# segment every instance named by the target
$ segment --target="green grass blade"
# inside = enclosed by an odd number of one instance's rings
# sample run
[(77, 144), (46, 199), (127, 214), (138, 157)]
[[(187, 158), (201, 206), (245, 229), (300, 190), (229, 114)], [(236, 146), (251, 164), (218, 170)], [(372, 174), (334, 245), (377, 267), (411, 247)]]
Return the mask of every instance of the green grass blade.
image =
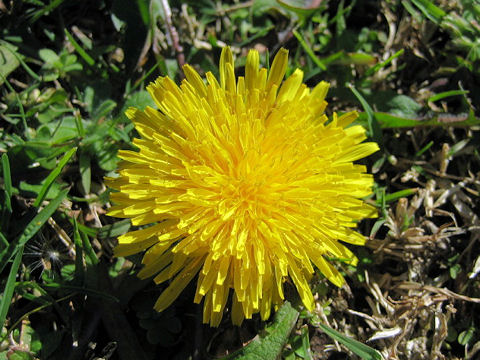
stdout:
[(384, 61), (375, 65), (367, 70), (365, 74), (365, 76), (369, 76), (374, 74), (389, 64), (396, 58), (404, 54), (404, 49), (402, 49), (397, 52)]
[(92, 66), (95, 64), (95, 60), (89, 55), (87, 53), (78, 43), (69, 32), (66, 28), (64, 30), (65, 34), (70, 42), (77, 52), (83, 59), (88, 65)]
[(17, 102), (20, 112), (20, 116), (22, 120), (22, 124), (24, 128), (24, 134), (26, 139), (30, 139), (30, 135), (28, 130), (28, 126), (26, 120), (25, 110), (22, 102), (19, 95), (18, 94), (7, 79), (2, 76), (2, 78), (3, 82), (8, 89), (9, 91), (13, 93)]
[(2, 165), (4, 184), (5, 197), (3, 206), (1, 222), (1, 231), (5, 233), (9, 222), (10, 216), (12, 212), (11, 203), (12, 189), (11, 174), (9, 160), (6, 153), (2, 155)]
[(68, 188), (61, 191), (58, 196), (54, 199), (43, 209), (42, 209), (28, 225), (19, 239), (18, 244), (23, 245), (34, 235), (55, 211), (66, 196), (70, 188)]
[(67, 163), (76, 151), (76, 148), (73, 148), (65, 154), (58, 164), (56, 168), (49, 174), (44, 183), (38, 195), (38, 196), (33, 205), (36, 207), (40, 206), (46, 195), (51, 186), (55, 180), (60, 174), (63, 168)]
[(343, 52), (345, 51), (340, 51), (327, 57), (321, 59), (324, 64), (328, 65), (332, 64), (339, 65), (366, 65), (371, 66), (375, 64), (377, 60), (374, 56), (358, 52), (348, 53)]
[(309, 335), (308, 326), (304, 326), (301, 328), (302, 348), (303, 354), (305, 360), (313, 360), (312, 355), (311, 357), (310, 342)]
[(5, 250), (0, 253), (0, 272), (2, 272), (9, 260), (14, 256), (16, 252), (26, 244), (40, 229), (44, 224), (57, 209), (60, 204), (66, 196), (70, 188), (68, 188), (61, 191), (55, 199), (54, 199), (44, 208), (32, 219), (18, 239), (18, 240), (11, 243), (9, 245)]
[[(99, 233), (101, 229), (93, 228), (87, 226), (77, 222), (77, 225), (79, 229), (80, 233), (84, 233), (91, 237), (96, 237), (98, 232)], [(59, 217), (71, 223), (73, 227), (73, 222), (72, 218), (63, 213), (62, 213), (58, 215), (60, 216)], [(69, 197), (72, 198), (74, 197)]]
[(410, 196), (418, 192), (418, 188), (409, 188), (411, 189), (406, 189), (395, 192), (390, 194), (386, 194), (381, 198), (376, 201), (378, 205), (385, 205), (386, 203), (390, 203), (397, 200), (401, 198)]
[(0, 232), (0, 240), (1, 244), (3, 244), (0, 248), (4, 249), (8, 247), (9, 243), (5, 236), (4, 236), (2, 232)]
[(143, 83), (153, 72), (159, 65), (160, 63), (158, 62), (150, 68), (140, 79), (135, 82), (133, 87), (126, 92), (128, 96), (129, 95), (132, 94), (137, 87), (143, 84)]
[(345, 346), (350, 350), (360, 357), (365, 360), (383, 360), (381, 353), (374, 349), (356, 340), (347, 337), (339, 332), (323, 324), (318, 324), (322, 331), (324, 331), (327, 335), (343, 344)]
[(31, 18), (31, 22), (32, 24), (38, 20), (41, 17), (45, 15), (50, 13), (64, 2), (66, 0), (52, 0), (52, 1), (42, 9), (39, 10), (35, 12)]
[(379, 229), (380, 229), (385, 222), (384, 218), (380, 218), (382, 219), (377, 220), (372, 227), (370, 231), (369, 239), (370, 238), (374, 238)]
[(324, 71), (327, 69), (327, 68), (323, 62), (316, 56), (311, 48), (306, 42), (302, 36), (298, 31), (294, 30), (293, 29), (293, 34), (297, 39), (304, 50), (318, 67)]
[(464, 95), (469, 93), (469, 91), (463, 90), (450, 90), (452, 91), (447, 91), (437, 94), (433, 96), (428, 99), (428, 102), (433, 102), (449, 97), (453, 96)]
[(430, 141), (430, 142), (417, 152), (414, 157), (418, 157), (425, 153), (428, 149), (434, 145), (434, 141)]
[(85, 130), (83, 125), (81, 116), (80, 114), (76, 114), (75, 117), (75, 123), (77, 130), (79, 138), (80, 137), (85, 137)]
[(77, 222), (75, 218), (73, 218), (74, 226), (74, 231), (73, 235), (75, 247), (75, 282), (78, 284), (83, 284), (85, 276), (85, 271), (83, 263), (83, 247), (82, 240), (79, 233), (78, 228)]
[(368, 136), (372, 138), (375, 141), (381, 146), (382, 142), (382, 131), (374, 112), (372, 108), (364, 98), (359, 91), (357, 91), (353, 85), (349, 85), (350, 89), (357, 98), (361, 104), (367, 116)]
[(9, 161), (8, 156), (5, 152), (2, 156), (2, 165), (4, 184), (6, 196), (6, 207), (11, 214), (12, 211), (10, 199), (12, 194), (12, 187), (11, 174)]
[(420, 13), (415, 8), (411, 3), (410, 0), (402, 0), (401, 2), (405, 9), (415, 20), (416, 21), (420, 23), (422, 22), (423, 18)]
[(435, 23), (438, 24), (447, 13), (445, 11), (438, 7), (430, 1), (428, 0), (411, 0), (414, 5), (429, 19)]
[(0, 301), (0, 329), (2, 329), (4, 325), (10, 304), (14, 292), (16, 276), (20, 265), (23, 254), (24, 247), (20, 246), (12, 265), (8, 276), (6, 285)]
[(89, 263), (95, 265), (99, 263), (99, 260), (92, 246), (87, 234), (80, 232), (80, 234), (82, 241), (84, 251), (86, 256), (89, 261)]

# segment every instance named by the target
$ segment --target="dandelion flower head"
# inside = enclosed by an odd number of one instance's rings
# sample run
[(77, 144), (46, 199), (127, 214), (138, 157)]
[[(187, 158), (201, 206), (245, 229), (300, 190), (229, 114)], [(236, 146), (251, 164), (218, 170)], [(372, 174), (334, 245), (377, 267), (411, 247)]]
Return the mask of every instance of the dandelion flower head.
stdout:
[(197, 280), (194, 302), (203, 302), (203, 321), (218, 327), (227, 303), (231, 305), (232, 322), (236, 324), (258, 312), (264, 320), (269, 317), (272, 308), (281, 304), (284, 298), (283, 283), (288, 280), (294, 284), (305, 307), (311, 311), (315, 303), (308, 283), (316, 268), (333, 284), (341, 287), (345, 279), (327, 258), (339, 258), (354, 266), (358, 260), (343, 243), (363, 245), (366, 239), (353, 229), (361, 218), (375, 216), (375, 209), (360, 199), (371, 194), (373, 179), (364, 166), (352, 163), (378, 150), (376, 143), (362, 143), (366, 138), (364, 129), (357, 125), (349, 126), (357, 116), (355, 111), (328, 119), (324, 113), (329, 83), (321, 82), (311, 90), (303, 82), (303, 72), (297, 68), (284, 82), (288, 59), (288, 50), (280, 49), (269, 70), (260, 67), (258, 51), (251, 50), (246, 58), (245, 75), (236, 78), (231, 48), (225, 47), (220, 57), (219, 80), (211, 73), (206, 73), (206, 82), (189, 64), (183, 67), (186, 79), (178, 86), (168, 77), (160, 77), (147, 88), (158, 108), (128, 109), (127, 113), (142, 138), (133, 140), (139, 151), (120, 151), (119, 177), (109, 180), (109, 186), (117, 190), (110, 195), (114, 204), (108, 215), (131, 219), (132, 224), (142, 228), (120, 236), (115, 256), (126, 256), (145, 251), (139, 278), (153, 277), (157, 284), (169, 282), (154, 306), (158, 312), (167, 308), (193, 279)]

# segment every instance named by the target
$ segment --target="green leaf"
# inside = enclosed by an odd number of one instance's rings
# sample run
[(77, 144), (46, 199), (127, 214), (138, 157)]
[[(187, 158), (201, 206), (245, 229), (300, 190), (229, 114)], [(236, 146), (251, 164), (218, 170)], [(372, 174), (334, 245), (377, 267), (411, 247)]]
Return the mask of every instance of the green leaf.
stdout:
[(301, 328), (302, 348), (302, 355), (303, 359), (310, 360), (312, 360), (310, 345), (310, 342), (308, 330), (308, 326), (304, 326)]
[(46, 48), (38, 50), (38, 54), (39, 56), (46, 64), (54, 66), (55, 63), (60, 62), (60, 58), (57, 53), (50, 49)]
[[(391, 128), (423, 127), (437, 126), (446, 127), (450, 126), (465, 127), (480, 125), (480, 118), (476, 118), (475, 116), (468, 116), (464, 114), (457, 115), (453, 114), (445, 114), (433, 115), (430, 117), (416, 118), (412, 118), (404, 116), (395, 115), (383, 112), (375, 112), (374, 115), (382, 129)], [(368, 115), (365, 113), (360, 113), (357, 121), (360, 123), (368, 121)]]
[(104, 144), (106, 143), (95, 142), (94, 145), (95, 154), (99, 165), (103, 170), (108, 171), (113, 171), (117, 168), (117, 164), (120, 159), (117, 156), (117, 151), (118, 149), (115, 144), (110, 143)]
[(130, 219), (125, 219), (116, 222), (110, 225), (106, 225), (101, 228), (98, 233), (98, 237), (101, 239), (114, 238), (124, 234), (129, 231), (130, 227), (131, 227), (131, 223)]
[(107, 99), (97, 106), (93, 111), (91, 115), (93, 120), (97, 121), (111, 113), (115, 108), (117, 104), (113, 100), (109, 99)]
[(16, 52), (17, 48), (10, 44), (3, 41), (0, 45), (0, 84), (1, 86), (10, 73), (14, 71), (20, 64), (19, 58), (21, 56)]
[(265, 329), (265, 334), (262, 334), (242, 349), (222, 359), (225, 360), (239, 359), (248, 360), (254, 360), (275, 359), (279, 358), (292, 330), (295, 325), (299, 315), (298, 311), (292, 307), (288, 301), (287, 301), (276, 313), (273, 323)]
[[(28, 74), (38, 81), (41, 81), (41, 79), (25, 62), (20, 54), (16, 52), (17, 48), (5, 41), (0, 40), (0, 46), (3, 51), (0, 55), (0, 74), (3, 75), (2, 65), (6, 65), (6, 66), (11, 68), (13, 59), (9, 55), (8, 61), (5, 57), (8, 52), (9, 54), (15, 58)], [(6, 77), (0, 75), (0, 86), (6, 79)], [(11, 90), (13, 93), (13, 88)], [(11, 87), (7, 85), (9, 88)]]
[(466, 330), (462, 331), (458, 336), (458, 338), (457, 340), (460, 345), (464, 346), (468, 344), (472, 339), (475, 332), (475, 327), (471, 326)]
[(304, 24), (303, 23), (306, 19), (310, 17), (318, 11), (320, 6), (321, 9), (326, 8), (326, 5), (318, 5), (312, 6), (312, 2), (307, 0), (277, 0), (277, 3), (286, 9), (295, 13), (299, 17), (300, 23)]
[(462, 269), (460, 264), (456, 264), (449, 268), (450, 277), (453, 279), (456, 279), (459, 273), (460, 274), (462, 271)]
[(25, 351), (15, 350), (12, 354), (8, 355), (8, 360), (34, 360), (34, 356), (28, 352)]
[[(267, 12), (276, 11), (286, 15), (286, 13), (283, 8), (278, 6), (279, 4), (283, 6), (285, 5), (276, 1), (278, 0), (254, 0), (252, 6), (252, 13), (256, 15), (256, 16), (260, 16), (265, 13)], [(218, 12), (215, 8), (214, 13)]]
[(125, 115), (126, 110), (130, 107), (135, 107), (143, 111), (147, 106), (155, 107), (155, 103), (147, 90), (142, 90), (132, 93), (125, 102), (120, 111), (120, 119), (124, 122), (131, 122)]
[(60, 346), (62, 342), (63, 337), (65, 336), (66, 330), (64, 329), (56, 329), (50, 332), (47, 332), (41, 336), (42, 346), (41, 352), (42, 358), (46, 359), (50, 359), (53, 357), (49, 356), (54, 353)]
[(58, 122), (49, 123), (50, 126), (56, 126), (53, 129), (52, 137), (50, 140), (50, 145), (61, 144), (74, 139), (79, 136), (79, 129), (77, 123), (77, 118), (73, 116), (65, 116)]
[(358, 341), (348, 337), (333, 329), (323, 324), (319, 323), (318, 326), (329, 336), (333, 339), (338, 341), (344, 345), (350, 350), (360, 357), (365, 360), (383, 360), (381, 353), (374, 349)]
[(415, 117), (420, 110), (421, 110), (422, 106), (413, 99), (405, 95), (399, 94), (385, 100), (385, 104), (384, 106), (388, 109), (387, 112), (397, 115), (402, 116)]
[(81, 178), (81, 183), (85, 194), (89, 194), (90, 193), (91, 181), (91, 160), (89, 154), (85, 152), (81, 152), (80, 156), (79, 157), (79, 167)]
[(454, 155), (461, 150), (469, 143), (470, 139), (464, 139), (459, 141), (452, 146), (450, 148), (448, 152), (447, 153), (448, 156), (452, 156)]
[[(145, 346), (141, 342), (137, 336), (138, 332), (136, 332), (132, 329), (126, 316), (122, 309), (118, 304), (118, 302), (114, 302), (104, 299), (99, 310), (106, 330), (111, 339), (118, 341), (118, 352), (120, 360), (129, 360), (133, 359), (138, 360), (146, 360), (150, 358), (145, 352)], [(113, 293), (114, 291), (107, 271), (105, 267), (100, 264), (96, 268), (96, 273), (98, 277), (98, 283), (100, 288), (107, 292)]]

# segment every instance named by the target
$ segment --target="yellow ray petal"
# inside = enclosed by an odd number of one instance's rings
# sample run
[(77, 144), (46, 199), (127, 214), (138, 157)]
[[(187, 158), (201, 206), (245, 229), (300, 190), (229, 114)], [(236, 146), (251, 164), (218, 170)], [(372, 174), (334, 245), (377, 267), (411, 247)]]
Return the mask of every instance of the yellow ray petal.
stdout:
[(189, 82), (195, 89), (200, 97), (206, 97), (206, 87), (203, 81), (199, 75), (194, 69), (194, 68), (187, 64), (183, 66), (183, 69), (184, 73), (186, 77), (186, 78)]
[(227, 69), (227, 65), (229, 65), (233, 68), (234, 64), (233, 59), (233, 55), (231, 51), (230, 47), (227, 46), (222, 49), (219, 66), (220, 80), (220, 84), (222, 89), (226, 89), (227, 81), (227, 73), (226, 75)]
[(276, 55), (273, 61), (267, 80), (267, 87), (269, 88), (274, 85), (280, 86), (280, 84), (283, 79), (288, 63), (288, 50), (281, 48)]
[(197, 259), (184, 267), (184, 268), (175, 278), (170, 284), (162, 293), (154, 305), (154, 309), (160, 312), (166, 309), (178, 296), (192, 279), (198, 272), (201, 266), (202, 258), (197, 258)]

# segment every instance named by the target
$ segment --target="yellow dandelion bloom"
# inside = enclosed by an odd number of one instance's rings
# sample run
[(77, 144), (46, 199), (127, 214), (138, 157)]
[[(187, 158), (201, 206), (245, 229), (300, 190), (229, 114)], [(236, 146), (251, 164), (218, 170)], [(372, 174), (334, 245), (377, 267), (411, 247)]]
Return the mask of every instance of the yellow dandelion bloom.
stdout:
[(366, 137), (362, 126), (349, 126), (357, 116), (354, 111), (330, 120), (323, 114), (327, 104), (325, 98), (329, 84), (323, 81), (310, 90), (303, 82), (303, 72), (298, 69), (283, 82), (288, 60), (288, 50), (280, 49), (269, 70), (260, 67), (258, 51), (251, 50), (246, 58), (245, 75), (236, 78), (232, 53), (227, 46), (221, 53), (219, 82), (211, 72), (206, 74), (205, 82), (189, 64), (183, 68), (186, 78), (179, 87), (168, 77), (160, 77), (147, 88), (158, 108), (129, 109), (126, 114), (131, 119), (142, 138), (133, 140), (139, 151), (120, 151), (121, 164), (118, 178), (109, 180), (109, 186), (120, 191), (110, 194), (114, 205), (108, 215), (130, 219), (135, 226), (154, 225), (120, 235), (115, 256), (127, 256), (146, 250), (139, 278), (154, 276), (155, 283), (170, 282), (154, 306), (159, 312), (168, 307), (188, 284), (197, 277), (195, 303), (204, 301), (203, 322), (219, 326), (228, 297), (232, 293), (231, 314), (233, 323), (237, 324), (259, 312), (264, 320), (269, 317), (272, 306), (278, 306), (284, 299), (283, 282), (291, 278), (307, 310), (314, 309), (314, 300), (308, 282), (317, 267), (334, 285), (341, 286), (344, 280), (340, 272), (327, 261), (325, 257), (337, 257), (355, 266), (357, 259), (340, 241), (357, 245), (365, 244), (365, 238), (353, 230), (359, 219), (375, 216), (375, 209), (360, 199), (370, 194), (373, 180), (364, 166), (352, 163), (378, 150), (376, 143), (361, 143)]

